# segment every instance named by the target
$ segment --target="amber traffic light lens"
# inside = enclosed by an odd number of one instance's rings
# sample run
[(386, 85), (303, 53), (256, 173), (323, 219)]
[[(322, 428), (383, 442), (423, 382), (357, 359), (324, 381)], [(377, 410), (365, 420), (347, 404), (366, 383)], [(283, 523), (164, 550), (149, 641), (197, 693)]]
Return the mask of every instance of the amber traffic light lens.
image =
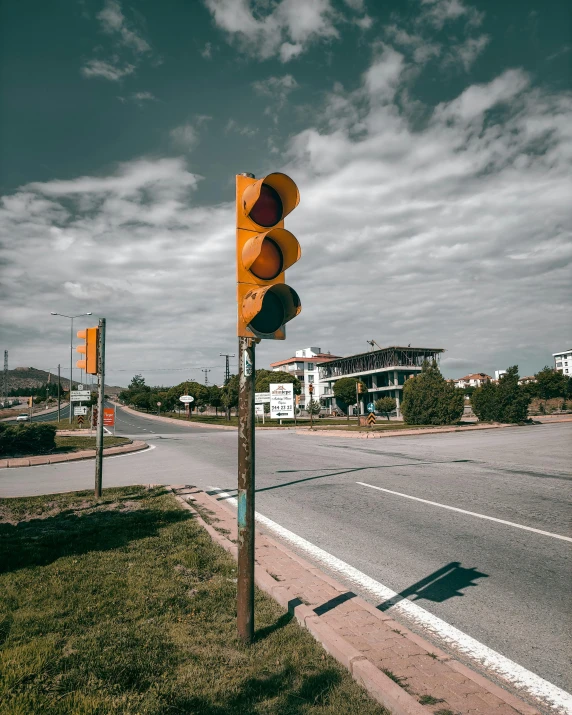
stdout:
[(256, 332), (265, 334), (272, 333), (279, 329), (283, 325), (285, 314), (284, 307), (281, 299), (269, 289), (265, 294), (260, 312), (254, 317), (250, 324)]
[(252, 220), (261, 227), (272, 227), (282, 219), (283, 211), (283, 206), (281, 198), (277, 191), (267, 184), (262, 184), (260, 194), (258, 199), (252, 208), (249, 215)]
[(258, 278), (264, 280), (271, 280), (277, 277), (283, 271), (283, 259), (282, 252), (276, 242), (269, 238), (265, 238), (262, 243), (261, 249), (259, 255), (251, 266), (250, 271)]

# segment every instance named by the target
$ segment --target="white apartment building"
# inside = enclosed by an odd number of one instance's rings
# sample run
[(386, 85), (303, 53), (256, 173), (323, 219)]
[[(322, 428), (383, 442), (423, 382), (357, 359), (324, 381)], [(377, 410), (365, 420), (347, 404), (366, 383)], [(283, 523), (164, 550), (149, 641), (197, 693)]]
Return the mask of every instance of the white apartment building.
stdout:
[(555, 363), (555, 370), (563, 373), (567, 375), (572, 375), (572, 348), (561, 352), (554, 353), (553, 355)]
[(455, 386), (459, 388), (472, 387), (479, 387), (486, 382), (489, 382), (493, 379), (485, 373), (474, 373), (461, 378), (455, 381)]
[(302, 387), (302, 392), (300, 396), (299, 407), (304, 408), (310, 401), (309, 385), (313, 384), (313, 400), (319, 400), (324, 395), (325, 385), (319, 383), (319, 377), (318, 366), (335, 359), (338, 357), (327, 353), (323, 353), (319, 347), (310, 347), (295, 351), (295, 356), (275, 363), (271, 363), (270, 368), (273, 371), (283, 371), (294, 375), (300, 380)]

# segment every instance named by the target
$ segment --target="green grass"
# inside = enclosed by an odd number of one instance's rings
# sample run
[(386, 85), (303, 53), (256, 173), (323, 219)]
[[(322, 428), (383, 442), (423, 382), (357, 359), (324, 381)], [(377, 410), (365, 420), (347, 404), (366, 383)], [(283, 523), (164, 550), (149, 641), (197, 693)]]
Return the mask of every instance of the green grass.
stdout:
[(164, 489), (128, 488), (105, 490), (102, 500), (95, 501), (91, 492), (0, 500), (0, 714), (144, 714), (185, 713), (212, 715), (263, 713), (270, 715), (324, 715), (385, 713), (318, 644), (277, 603), (256, 591), (256, 641), (250, 648), (240, 644), (235, 626), (236, 564)]
[[(96, 437), (84, 436), (61, 436), (57, 435), (55, 440), (57, 448), (56, 452), (69, 452), (90, 449), (95, 449), (96, 443)], [(130, 439), (122, 437), (118, 437), (111, 435), (104, 435), (103, 443), (104, 447), (112, 447), (130, 443)]]

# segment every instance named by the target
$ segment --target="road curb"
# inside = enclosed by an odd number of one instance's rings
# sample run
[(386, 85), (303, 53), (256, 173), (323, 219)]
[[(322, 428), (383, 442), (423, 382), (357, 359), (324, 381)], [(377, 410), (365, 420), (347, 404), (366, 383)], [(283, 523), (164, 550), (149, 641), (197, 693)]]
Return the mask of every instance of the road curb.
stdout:
[[(255, 584), (291, 613), (336, 660), (349, 670), (353, 678), (365, 688), (371, 696), (395, 715), (429, 715), (435, 709), (423, 706), (415, 697), (389, 677), (361, 651), (339, 632), (323, 621), (314, 608), (307, 605), (301, 600), (302, 596), (294, 598), (287, 582), (279, 580), (257, 562), (255, 568)], [(472, 683), (469, 696), (480, 691), (492, 701), (488, 704), (477, 697), (480, 709), (475, 709), (474, 704), (467, 702), (463, 713), (495, 712), (501, 714), (539, 715), (539, 711), (481, 675), (475, 672), (397, 622), (355, 594), (351, 601), (354, 607), (376, 619), (408, 642), (406, 649), (420, 649), (431, 656), (433, 665), (427, 665), (427, 677), (435, 682), (440, 682), (438, 672), (432, 669), (441, 668), (441, 676), (446, 673), (445, 680), (452, 682), (459, 678)], [(213, 519), (220, 520), (221, 510), (233, 516), (232, 512), (209, 494), (197, 488), (183, 485), (172, 485), (169, 489), (183, 508), (193, 512), (197, 520), (215, 541), (237, 559), (237, 545), (227, 536), (228, 529), (217, 529), (205, 521), (200, 512), (201, 506), (206, 509), (205, 503), (212, 507)], [(257, 535), (263, 538), (265, 544), (282, 552), (290, 559), (298, 564), (309, 579), (317, 577), (332, 587), (340, 594), (347, 592), (346, 588), (282, 544), (266, 534), (257, 530)]]
[(342, 429), (338, 430), (329, 429), (311, 430), (297, 430), (297, 434), (332, 437), (333, 436), (357, 439), (374, 439), (401, 436), (411, 436), (429, 434), (436, 434), (482, 430), (512, 428), (520, 425), (508, 424), (494, 424), (492, 425), (478, 425), (463, 427), (451, 427), (411, 429), (363, 432), (351, 431)]
[[(0, 469), (25, 467), (59, 463), (64, 462), (78, 461), (95, 458), (96, 454), (96, 450), (81, 450), (81, 451), (50, 455), (42, 455), (19, 458), (12, 458), (0, 460)], [(104, 457), (135, 452), (148, 449), (149, 445), (145, 442), (136, 440), (124, 445), (112, 447), (104, 448), (103, 453)]]
[(150, 413), (144, 413), (133, 409), (125, 405), (117, 405), (123, 410), (137, 416), (163, 422), (182, 425), (192, 428), (198, 426), (221, 430), (235, 430), (239, 429), (235, 426), (227, 425), (215, 425), (204, 422), (190, 422), (185, 420), (161, 416)]

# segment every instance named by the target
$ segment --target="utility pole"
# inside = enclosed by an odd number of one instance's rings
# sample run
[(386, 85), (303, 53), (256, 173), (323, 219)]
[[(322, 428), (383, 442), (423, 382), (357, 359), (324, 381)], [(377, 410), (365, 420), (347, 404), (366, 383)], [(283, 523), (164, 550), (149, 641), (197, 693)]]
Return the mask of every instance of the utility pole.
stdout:
[(201, 369), (205, 376), (205, 386), (209, 385), (208, 384), (208, 372), (212, 371), (209, 369)]
[(59, 425), (60, 420), (61, 400), (61, 381), (60, 364), (58, 364), (58, 391), (57, 395), (58, 403), (58, 412), (57, 410), (58, 418), (58, 427)]
[(7, 383), (8, 361), (8, 350), (4, 350), (4, 361), (3, 384), (3, 403), (7, 397)]
[(237, 622), (239, 635), (244, 643), (252, 643), (254, 635), (254, 557), (255, 535), (255, 436), (254, 411), (255, 339), (239, 337), (239, 395), (238, 399), (239, 415), (238, 448), (238, 551)]
[(221, 352), (220, 356), (224, 356), (226, 358), (225, 375), (225, 379), (224, 384), (226, 385), (228, 382), (230, 378), (230, 365), (229, 360), (232, 356), (233, 359), (235, 356), (234, 354), (230, 355), (231, 354), (222, 354)]
[(98, 377), (99, 381), (98, 388), (98, 414), (96, 436), (96, 459), (95, 482), (95, 497), (100, 499), (102, 491), (103, 442), (104, 389), (105, 379), (105, 342), (106, 322), (106, 318), (99, 318), (99, 325), (98, 362)]

